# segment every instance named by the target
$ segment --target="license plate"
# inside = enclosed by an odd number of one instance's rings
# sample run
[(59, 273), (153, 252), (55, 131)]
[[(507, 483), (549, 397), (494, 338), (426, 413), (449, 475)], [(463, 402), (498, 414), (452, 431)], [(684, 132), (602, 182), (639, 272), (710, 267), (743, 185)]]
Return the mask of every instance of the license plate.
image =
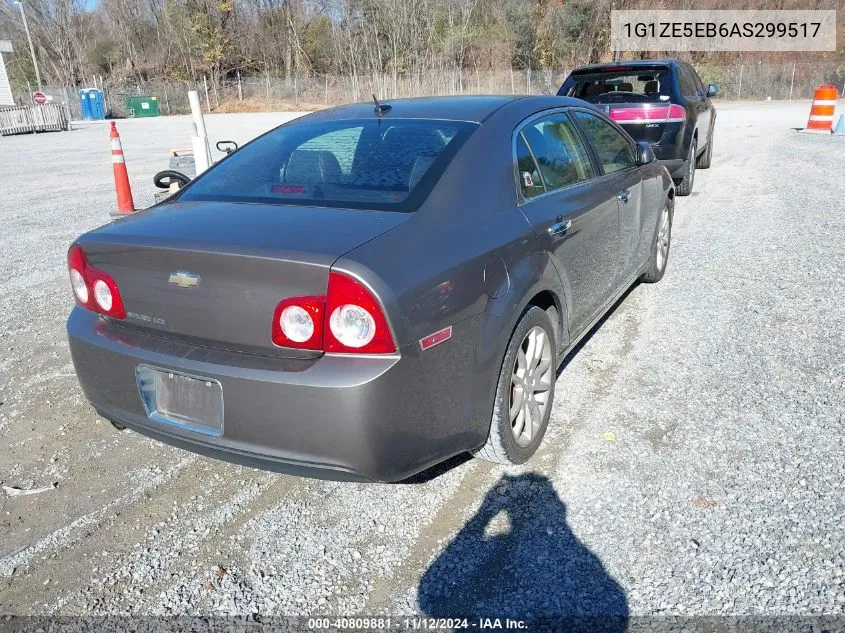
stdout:
[(213, 379), (155, 368), (145, 365), (137, 365), (136, 376), (139, 392), (148, 417), (155, 422), (173, 425), (190, 431), (219, 437), (223, 432), (223, 401), (222, 388), (219, 382)]

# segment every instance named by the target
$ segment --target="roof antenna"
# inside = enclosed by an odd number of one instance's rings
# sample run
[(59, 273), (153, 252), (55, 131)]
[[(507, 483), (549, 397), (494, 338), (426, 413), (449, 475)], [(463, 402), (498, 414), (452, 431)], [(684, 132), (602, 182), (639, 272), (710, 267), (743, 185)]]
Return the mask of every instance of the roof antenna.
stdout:
[(385, 104), (381, 104), (378, 100), (374, 92), (372, 95), (375, 106), (374, 110), (376, 115), (380, 117), (392, 109), (392, 106)]

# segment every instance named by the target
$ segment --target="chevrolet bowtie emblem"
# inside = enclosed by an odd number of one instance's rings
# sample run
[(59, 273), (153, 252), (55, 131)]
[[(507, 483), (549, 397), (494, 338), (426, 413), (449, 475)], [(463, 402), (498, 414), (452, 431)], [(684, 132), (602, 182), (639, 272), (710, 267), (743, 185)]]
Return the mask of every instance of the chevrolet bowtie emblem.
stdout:
[(198, 286), (201, 279), (200, 275), (196, 275), (181, 270), (174, 273), (170, 273), (168, 281), (171, 284), (177, 285), (183, 288)]

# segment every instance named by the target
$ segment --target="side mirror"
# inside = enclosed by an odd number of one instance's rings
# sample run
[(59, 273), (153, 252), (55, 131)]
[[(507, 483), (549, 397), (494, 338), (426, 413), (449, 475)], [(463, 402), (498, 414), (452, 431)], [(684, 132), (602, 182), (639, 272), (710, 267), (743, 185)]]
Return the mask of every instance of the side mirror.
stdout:
[(717, 95), (718, 95), (719, 91), (718, 86), (715, 84), (709, 84), (707, 90), (707, 96), (709, 97), (713, 97)]
[(217, 149), (222, 152), (226, 153), (228, 155), (237, 150), (239, 146), (236, 142), (232, 141), (218, 141), (216, 144)]
[(652, 148), (648, 143), (644, 141), (637, 142), (637, 165), (645, 165), (653, 163), (657, 160)]

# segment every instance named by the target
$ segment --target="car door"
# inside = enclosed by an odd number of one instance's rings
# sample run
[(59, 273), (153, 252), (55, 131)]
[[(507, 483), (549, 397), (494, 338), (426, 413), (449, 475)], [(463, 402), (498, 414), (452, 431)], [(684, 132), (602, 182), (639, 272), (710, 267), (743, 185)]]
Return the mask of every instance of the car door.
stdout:
[(632, 275), (636, 273), (643, 260), (642, 253), (650, 244), (653, 232), (653, 214), (648, 212), (653, 203), (654, 192), (642, 182), (641, 168), (637, 164), (637, 153), (636, 146), (631, 137), (615, 124), (593, 112), (583, 109), (576, 109), (571, 113), (594, 155), (601, 174), (599, 184), (616, 197), (620, 237), (619, 255), (614, 273), (613, 289), (614, 293), (630, 282)]
[(700, 131), (699, 132), (700, 146), (709, 141), (711, 133), (711, 128), (713, 124), (713, 104), (707, 93), (707, 89), (694, 69), (690, 66), (688, 69), (696, 87), (696, 93), (700, 98), (701, 107), (698, 126)]
[(597, 178), (598, 170), (574, 123), (564, 110), (534, 116), (521, 123), (514, 134), (514, 151), (520, 190), (520, 207), (555, 264), (565, 289), (569, 318), (570, 334), (576, 335), (591, 322), (610, 296), (619, 254), (619, 225), (616, 192), (608, 190)]
[(695, 72), (689, 66), (682, 64), (678, 66), (681, 90), (686, 102), (686, 107), (692, 109), (695, 114), (696, 128), (698, 132), (698, 141), (697, 146), (700, 151), (708, 142), (710, 121), (709, 103), (704, 88), (697, 79)]

